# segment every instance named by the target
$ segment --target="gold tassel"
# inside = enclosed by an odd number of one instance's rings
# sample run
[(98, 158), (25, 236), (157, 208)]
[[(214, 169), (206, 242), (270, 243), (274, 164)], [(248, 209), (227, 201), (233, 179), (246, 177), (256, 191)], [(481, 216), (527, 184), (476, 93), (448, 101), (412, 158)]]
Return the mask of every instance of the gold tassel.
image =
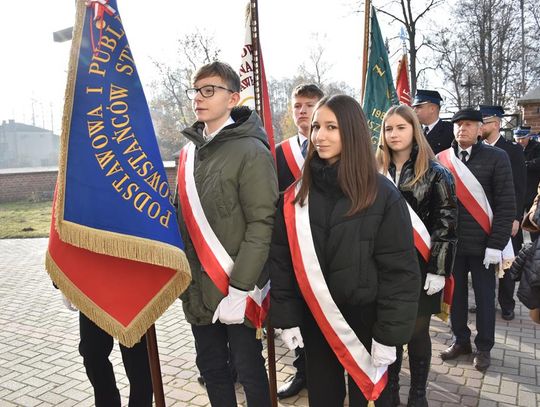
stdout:
[(375, 403), (374, 400), (369, 400), (367, 404), (367, 407), (375, 407)]
[(261, 340), (263, 339), (263, 332), (262, 328), (257, 328), (256, 331), (256, 339)]

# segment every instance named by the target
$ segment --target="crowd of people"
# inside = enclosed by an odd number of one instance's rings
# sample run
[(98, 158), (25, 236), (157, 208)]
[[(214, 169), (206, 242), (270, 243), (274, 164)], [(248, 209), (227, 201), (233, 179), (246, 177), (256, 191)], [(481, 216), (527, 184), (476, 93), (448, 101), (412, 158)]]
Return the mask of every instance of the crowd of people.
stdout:
[[(253, 318), (253, 309), (270, 297), (269, 325), (281, 330), (281, 339), (294, 354), (295, 375), (278, 390), (278, 398), (292, 397), (306, 387), (310, 406), (342, 406), (348, 393), (349, 406), (364, 406), (372, 400), (376, 406), (399, 406), (399, 376), (406, 344), (411, 375), (407, 406), (428, 406), (426, 391), (432, 355), (430, 328), (431, 317), (444, 311), (441, 305), (448, 292), (454, 296), (449, 313), (454, 342), (439, 355), (444, 361), (473, 353), (468, 325), (469, 299), (469, 275), (472, 282), (476, 320), (474, 367), (483, 373), (489, 368), (495, 339), (495, 295), (497, 283), (502, 319), (514, 319), (514, 279), (521, 279), (517, 297), (531, 309), (531, 318), (540, 323), (540, 274), (534, 269), (540, 258), (535, 239), (540, 228), (537, 190), (540, 179), (540, 144), (531, 138), (531, 128), (519, 127), (514, 132), (515, 143), (499, 135), (504, 111), (499, 105), (460, 109), (449, 122), (439, 119), (442, 98), (436, 90), (418, 90), (411, 106), (393, 106), (385, 113), (375, 153), (365, 115), (356, 99), (345, 95), (326, 96), (314, 83), (296, 86), (291, 96), (292, 117), (298, 133), (277, 145), (275, 161), (260, 118), (247, 107), (238, 106), (240, 86), (238, 74), (226, 63), (214, 62), (201, 67), (193, 76), (193, 87), (186, 91), (198, 121), (181, 132), (189, 142), (180, 154), (179, 184), (195, 186), (176, 191), (177, 216), (192, 274), (192, 282), (180, 298), (195, 341), (197, 366), (212, 406), (236, 407), (235, 381), (242, 385), (248, 407), (271, 406), (271, 397), (260, 335), (260, 322)], [(81, 354), (95, 393), (96, 406), (120, 406), (119, 394), (109, 360), (113, 339), (81, 314)], [(152, 393), (144, 340), (131, 349), (121, 349), (131, 389), (129, 407), (152, 405)], [(534, 243), (524, 247), (521, 222)], [(511, 274), (506, 272), (519, 252)]]

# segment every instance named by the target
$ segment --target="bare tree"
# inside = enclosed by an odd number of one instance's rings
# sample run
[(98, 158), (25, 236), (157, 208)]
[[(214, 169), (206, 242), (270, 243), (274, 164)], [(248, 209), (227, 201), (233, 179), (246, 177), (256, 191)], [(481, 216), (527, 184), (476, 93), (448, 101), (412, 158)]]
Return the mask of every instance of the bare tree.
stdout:
[[(418, 26), (421, 20), (426, 17), (428, 13), (444, 2), (441, 0), (430, 0), (424, 1), (422, 6), (418, 8), (419, 0), (415, 0), (413, 8), (413, 0), (392, 0), (388, 5), (383, 8), (377, 8), (378, 12), (388, 16), (394, 20), (399, 22), (404, 26), (407, 33), (411, 84), (411, 95), (416, 92), (419, 73), (417, 70), (418, 53), (423, 46), (429, 45), (429, 40), (425, 35), (418, 31)], [(399, 8), (399, 11), (395, 10)]]
[(333, 66), (325, 60), (325, 52), (326, 48), (324, 45), (325, 37), (320, 38), (318, 34), (312, 34), (313, 40), (311, 42), (312, 46), (309, 53), (308, 61), (302, 64), (299, 69), (299, 76), (304, 78), (316, 84), (320, 87), (324, 86), (327, 80), (327, 76)]

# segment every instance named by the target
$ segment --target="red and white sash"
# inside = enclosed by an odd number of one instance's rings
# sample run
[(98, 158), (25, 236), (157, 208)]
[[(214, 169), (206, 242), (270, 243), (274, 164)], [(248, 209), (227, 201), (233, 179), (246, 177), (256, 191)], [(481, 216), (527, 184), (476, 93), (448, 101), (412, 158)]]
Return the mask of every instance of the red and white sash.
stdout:
[(450, 148), (439, 153), (437, 157), (444, 166), (450, 170), (454, 177), (456, 185), (456, 194), (459, 200), (476, 221), (488, 235), (491, 233), (491, 226), (493, 218), (493, 213), (482, 186), (471, 171), (467, 167), (463, 162), (456, 157), (452, 148)]
[[(437, 157), (444, 166), (450, 170), (454, 177), (456, 186), (456, 194), (459, 200), (476, 221), (488, 235), (491, 233), (491, 227), (493, 219), (493, 213), (486, 195), (482, 186), (473, 174), (463, 162), (456, 157), (452, 148), (450, 148), (439, 153)], [(503, 272), (503, 263), (514, 258), (514, 253), (510, 238), (509, 241), (502, 251), (502, 257), (499, 266), (499, 278)]]
[[(405, 200), (408, 209), (412, 224), (413, 228), (413, 234), (415, 247), (422, 256), (427, 263), (429, 261), (431, 245), (431, 237), (429, 232), (427, 228), (423, 222), (414, 210), (406, 200)], [(387, 170), (386, 177), (396, 185), (396, 184)]]
[[(188, 143), (181, 151), (179, 159), (178, 178), (178, 190), (182, 213), (188, 232), (202, 266), (205, 271), (216, 286), (225, 296), (228, 294), (229, 278), (233, 268), (234, 262), (221, 243), (210, 225), (204, 213), (194, 179), (194, 169), (195, 147), (194, 143)], [(270, 284), (269, 280), (262, 289), (256, 286), (248, 295), (246, 310), (246, 316), (256, 328), (261, 328), (268, 311)]]
[(342, 365), (353, 378), (365, 396), (369, 400), (376, 400), (384, 388), (387, 382), (387, 367), (376, 367), (372, 364), (370, 354), (358, 338), (345, 319), (331, 296), (317, 257), (311, 231), (309, 215), (309, 207), (307, 199), (303, 207), (293, 202), (300, 185), (296, 185), (296, 188), (289, 188), (284, 194), (284, 216), (295, 275), (304, 298), (324, 336)]
[(286, 140), (281, 143), (282, 150), (289, 169), (295, 179), (299, 179), (301, 175), (301, 170), (303, 166), (305, 160), (302, 153), (299, 143), (299, 136), (297, 135)]

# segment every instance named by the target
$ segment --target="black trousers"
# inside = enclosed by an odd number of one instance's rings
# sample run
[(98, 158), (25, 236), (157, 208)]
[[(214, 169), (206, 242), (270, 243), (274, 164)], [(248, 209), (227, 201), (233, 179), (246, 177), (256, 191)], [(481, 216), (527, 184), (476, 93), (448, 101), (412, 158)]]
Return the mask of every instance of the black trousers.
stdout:
[[(502, 312), (507, 314), (514, 311), (515, 305), (514, 295), (515, 287), (515, 281), (511, 278), (509, 273), (505, 271), (504, 277), (499, 279), (498, 296), (498, 301)], [(523, 240), (523, 234), (520, 227), (517, 234), (512, 238), (512, 244), (515, 255), (517, 256), (522, 246)]]
[[(346, 395), (345, 371), (334, 352), (331, 348), (312, 316), (308, 314), (304, 319), (304, 324), (301, 329), (305, 347), (308, 396), (310, 407), (336, 407), (343, 406)], [(367, 406), (367, 400), (351, 376), (347, 375), (347, 384), (350, 407), (363, 407)], [(359, 333), (359, 337), (366, 347), (365, 339), (360, 332), (367, 332), (366, 328), (358, 316), (352, 319), (345, 316), (351, 327), (354, 331)], [(392, 406), (390, 395), (387, 385), (375, 403), (376, 407), (388, 407)], [(371, 348), (370, 342), (367, 348)]]
[(451, 324), (456, 343), (461, 344), (466, 344), (470, 342), (471, 332), (467, 325), (468, 319), (468, 274), (470, 271), (475, 296), (476, 308), (476, 320), (477, 334), (475, 340), (475, 344), (478, 351), (490, 351), (494, 345), (495, 323), (495, 294), (496, 282), (495, 269), (492, 264), (488, 270), (483, 266), (483, 256), (470, 256), (456, 255), (453, 272), (455, 283), (454, 294), (451, 311)]
[[(80, 312), (80, 338), (79, 351), (82, 356), (87, 375), (93, 387), (96, 407), (121, 407), (121, 400), (112, 365), (108, 359), (113, 347), (113, 338)], [(152, 407), (153, 392), (145, 336), (131, 349), (120, 344), (120, 349), (126, 374), (130, 384), (129, 407)]]
[(296, 369), (296, 375), (306, 377), (306, 368), (305, 353), (303, 348), (297, 347), (295, 350), (295, 358), (293, 362), (293, 365)]
[(205, 381), (209, 399), (212, 406), (219, 407), (236, 407), (237, 403), (233, 379), (228, 361), (232, 359), (238, 375), (238, 380), (243, 386), (248, 407), (270, 407), (270, 399), (268, 378), (266, 372), (264, 359), (262, 355), (262, 342), (256, 338), (256, 330), (241, 324), (226, 325), (218, 322), (210, 325), (191, 325), (197, 351), (196, 362), (198, 368)]

